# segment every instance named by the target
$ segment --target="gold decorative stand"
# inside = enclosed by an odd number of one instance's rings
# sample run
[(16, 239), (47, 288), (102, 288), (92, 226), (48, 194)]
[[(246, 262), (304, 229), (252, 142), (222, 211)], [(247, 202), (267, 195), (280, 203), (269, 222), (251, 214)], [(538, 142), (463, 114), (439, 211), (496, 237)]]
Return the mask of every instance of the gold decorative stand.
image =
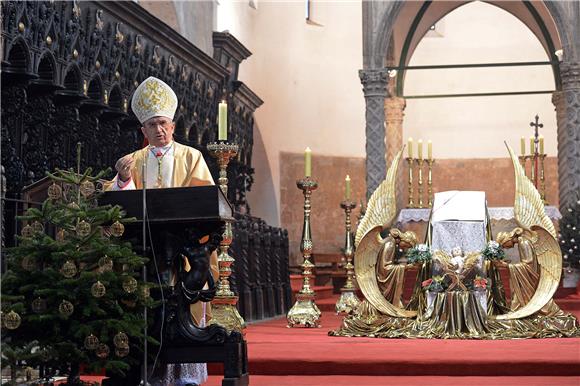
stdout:
[(420, 158), (416, 160), (418, 165), (418, 201), (417, 207), (420, 208), (424, 208), (423, 203), (423, 190), (424, 192), (423, 185), (423, 166), (424, 162), (423, 158)]
[[(229, 255), (228, 251), (233, 238), (232, 225), (232, 221), (228, 220), (225, 225), (225, 229), (220, 244), (220, 251), (218, 255), (219, 275), (218, 287), (216, 292), (216, 296), (212, 301), (212, 318), (209, 323), (221, 325), (227, 329), (242, 332), (246, 326), (244, 320), (239, 313), (236, 307), (238, 298), (230, 288), (229, 278), (232, 272), (231, 266), (235, 260)], [(227, 167), (231, 159), (237, 155), (239, 145), (220, 141), (208, 144), (207, 148), (211, 155), (216, 158), (220, 169), (218, 183), (220, 188), (227, 198), (228, 187)]]
[(432, 209), (433, 203), (433, 198), (432, 177), (432, 170), (435, 160), (431, 158), (430, 158), (426, 160), (428, 165), (428, 178), (427, 182), (428, 186), (428, 207)]
[(313, 245), (311, 236), (310, 221), (311, 206), (310, 199), (312, 193), (317, 187), (317, 182), (310, 177), (306, 177), (297, 181), (297, 187), (303, 191), (304, 197), (304, 217), (301, 247), (300, 247), (304, 260), (301, 266), (303, 270), (302, 274), (303, 278), (303, 283), (302, 288), (296, 296), (296, 301), (287, 314), (288, 327), (300, 326), (307, 327), (320, 327), (320, 319), (321, 313), (314, 301), (316, 295), (310, 286), (310, 279), (313, 277), (312, 270), (314, 266), (310, 260)]
[(356, 288), (353, 281), (354, 272), (354, 268), (352, 261), (354, 253), (353, 238), (351, 227), (351, 211), (356, 207), (356, 203), (349, 200), (341, 201), (340, 207), (344, 209), (345, 213), (345, 224), (346, 232), (344, 254), (346, 262), (345, 268), (347, 276), (345, 285), (341, 289), (341, 295), (335, 306), (336, 313), (349, 313), (357, 307), (360, 301), (356, 295)]
[(408, 163), (409, 170), (408, 171), (408, 201), (407, 208), (415, 208), (415, 205), (413, 195), (414, 195), (413, 188), (413, 174), (414, 158), (410, 157), (406, 158), (406, 159)]

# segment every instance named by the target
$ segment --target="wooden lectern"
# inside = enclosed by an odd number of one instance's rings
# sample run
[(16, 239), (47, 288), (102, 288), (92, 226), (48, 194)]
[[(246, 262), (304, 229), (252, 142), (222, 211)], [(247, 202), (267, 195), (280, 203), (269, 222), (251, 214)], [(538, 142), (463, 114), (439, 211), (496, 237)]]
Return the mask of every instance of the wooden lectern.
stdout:
[[(148, 268), (148, 281), (158, 282), (154, 263), (156, 263), (164, 285), (169, 285), (169, 278), (175, 274), (175, 282), (166, 298), (165, 312), (158, 311), (152, 335), (164, 336), (160, 359), (163, 364), (179, 363), (220, 362), (224, 364), (224, 376), (222, 386), (248, 386), (246, 342), (238, 331), (229, 332), (223, 327), (213, 324), (204, 328), (196, 327), (190, 313), (190, 305), (198, 301), (210, 301), (215, 296), (215, 284), (209, 270), (209, 255), (219, 244), (225, 221), (233, 219), (233, 209), (217, 185), (202, 187), (158, 189), (146, 190), (145, 201), (142, 190), (105, 192), (99, 199), (101, 205), (109, 204), (122, 206), (129, 217), (135, 217), (137, 221), (127, 226), (125, 235), (138, 250), (142, 250), (143, 226), (143, 202), (146, 202), (146, 241), (147, 249), (144, 253), (151, 259)], [(183, 268), (183, 257), (187, 258), (191, 269), (187, 273)], [(162, 319), (164, 323), (162, 332), (160, 327)], [(209, 289), (203, 289), (207, 282)]]

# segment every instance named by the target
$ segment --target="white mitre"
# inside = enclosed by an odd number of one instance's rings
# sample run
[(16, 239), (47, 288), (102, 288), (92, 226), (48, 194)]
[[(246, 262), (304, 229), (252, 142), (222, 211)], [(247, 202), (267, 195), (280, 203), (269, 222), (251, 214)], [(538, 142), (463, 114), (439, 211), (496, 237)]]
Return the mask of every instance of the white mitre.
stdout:
[(137, 118), (142, 124), (149, 119), (153, 117), (160, 116), (166, 117), (173, 120), (178, 104), (177, 96), (170, 86), (161, 80), (154, 77), (149, 77), (138, 86), (134, 93), (132, 98), (131, 107)]

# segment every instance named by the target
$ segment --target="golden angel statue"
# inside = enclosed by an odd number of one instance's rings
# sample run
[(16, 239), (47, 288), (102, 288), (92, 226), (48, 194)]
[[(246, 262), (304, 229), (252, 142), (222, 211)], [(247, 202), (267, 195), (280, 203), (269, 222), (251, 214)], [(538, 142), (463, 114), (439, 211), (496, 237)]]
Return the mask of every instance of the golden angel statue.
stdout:
[[(355, 241), (357, 247), (354, 260), (356, 278), (364, 297), (358, 308), (344, 319), (341, 327), (328, 333), (334, 336), (354, 336), (427, 338), (496, 339), (580, 336), (580, 325), (575, 317), (562, 311), (552, 299), (559, 283), (562, 270), (562, 258), (554, 226), (545, 213), (544, 206), (539, 194), (527, 177), (512, 149), (507, 146), (515, 171), (516, 186), (514, 212), (518, 227), (510, 232), (500, 232), (495, 241), (491, 239), (491, 228), (488, 222), (484, 197), (481, 206), (467, 202), (481, 192), (445, 192), (442, 206), (434, 205), (425, 244), (418, 244), (416, 234), (391, 227), (396, 216), (395, 178), (402, 151), (394, 159), (385, 179), (370, 198), (366, 212), (357, 230)], [(402, 294), (405, 270), (411, 265), (418, 267), (413, 296), (406, 306), (403, 301)], [(511, 304), (507, 305), (498, 268), (507, 268), (510, 274)], [(504, 249), (517, 247), (521, 261), (513, 263), (504, 260)], [(407, 260), (397, 258), (397, 251), (407, 251)], [(462, 204), (468, 211), (447, 204), (454, 201)], [(459, 222), (461, 216), (468, 216), (465, 227)]]

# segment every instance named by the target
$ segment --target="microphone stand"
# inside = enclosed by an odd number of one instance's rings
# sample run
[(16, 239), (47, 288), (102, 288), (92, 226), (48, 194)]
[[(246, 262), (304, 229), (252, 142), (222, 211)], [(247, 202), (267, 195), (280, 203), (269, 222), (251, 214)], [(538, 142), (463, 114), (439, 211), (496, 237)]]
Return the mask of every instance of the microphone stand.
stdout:
[[(142, 220), (143, 218), (142, 227), (142, 246), (143, 254), (146, 255), (146, 245), (147, 229), (146, 225), (147, 217), (146, 191), (147, 185), (146, 181), (147, 179), (146, 175), (147, 169), (146, 167), (147, 163), (148, 153), (144, 160), (142, 168)], [(149, 386), (148, 379), (148, 370), (147, 366), (148, 360), (148, 346), (147, 342), (148, 332), (147, 306), (144, 306), (143, 315), (145, 323), (144, 326), (144, 344), (143, 371), (141, 384), (145, 386)], [(142, 278), (143, 282), (147, 282), (147, 267), (144, 263), (142, 270)]]

